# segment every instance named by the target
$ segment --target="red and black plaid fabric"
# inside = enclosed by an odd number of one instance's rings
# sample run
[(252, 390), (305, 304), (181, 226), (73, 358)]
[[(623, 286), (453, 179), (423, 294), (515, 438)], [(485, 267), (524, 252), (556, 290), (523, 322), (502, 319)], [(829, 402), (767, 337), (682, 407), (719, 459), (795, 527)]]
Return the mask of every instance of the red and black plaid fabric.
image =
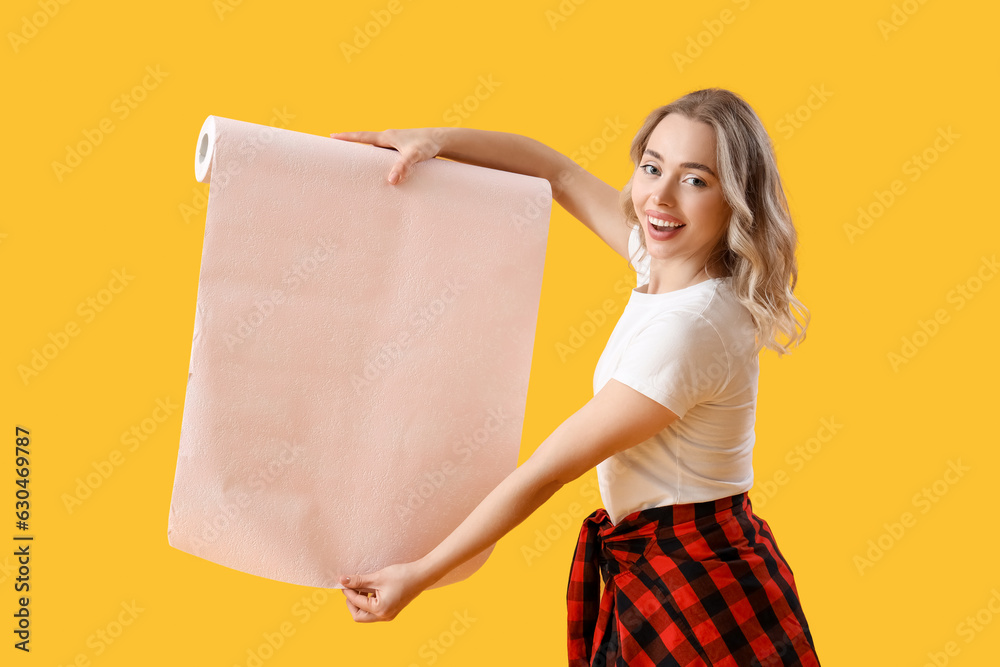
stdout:
[[(777, 546), (768, 524), (754, 514), (747, 493), (713, 501), (657, 507), (633, 512), (614, 525), (603, 507), (584, 519), (574, 557), (567, 591), (569, 667), (688, 667), (815, 666), (819, 663), (791, 570)], [(599, 575), (606, 585), (601, 595)]]

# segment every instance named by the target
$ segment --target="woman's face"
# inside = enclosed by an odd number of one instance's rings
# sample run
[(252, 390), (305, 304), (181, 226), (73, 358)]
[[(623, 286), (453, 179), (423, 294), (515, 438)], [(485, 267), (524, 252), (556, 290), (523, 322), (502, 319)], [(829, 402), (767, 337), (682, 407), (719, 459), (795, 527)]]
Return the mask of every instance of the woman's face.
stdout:
[[(652, 259), (669, 260), (671, 264), (680, 263), (691, 269), (691, 274), (700, 273), (710, 252), (725, 232), (731, 210), (724, 197), (716, 163), (716, 142), (714, 129), (706, 123), (692, 120), (678, 113), (671, 113), (662, 119), (652, 132), (645, 151), (633, 176), (632, 201), (645, 238), (647, 251)], [(658, 231), (650, 225), (665, 225), (678, 222), (683, 223), (682, 227), (663, 232)]]

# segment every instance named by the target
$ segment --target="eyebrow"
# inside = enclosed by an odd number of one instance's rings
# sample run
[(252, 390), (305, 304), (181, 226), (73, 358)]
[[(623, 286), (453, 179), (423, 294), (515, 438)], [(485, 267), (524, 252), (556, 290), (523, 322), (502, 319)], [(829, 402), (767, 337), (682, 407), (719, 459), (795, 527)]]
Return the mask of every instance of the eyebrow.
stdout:
[[(700, 170), (712, 175), (713, 177), (718, 178), (714, 171), (706, 165), (695, 162), (685, 162), (680, 164), (680, 167), (684, 168)], [(658, 160), (663, 160), (662, 156), (657, 152), (647, 148), (644, 152), (648, 153)]]

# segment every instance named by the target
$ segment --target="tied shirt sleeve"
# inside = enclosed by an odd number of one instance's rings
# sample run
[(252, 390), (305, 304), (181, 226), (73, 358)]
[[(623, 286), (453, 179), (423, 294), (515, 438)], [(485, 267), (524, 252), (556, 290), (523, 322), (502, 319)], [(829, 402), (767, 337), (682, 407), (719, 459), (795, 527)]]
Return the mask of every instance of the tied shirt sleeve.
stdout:
[(695, 405), (712, 399), (724, 389), (730, 378), (730, 361), (723, 340), (712, 324), (699, 314), (687, 311), (673, 311), (659, 316), (638, 330), (627, 345), (617, 366), (611, 377), (661, 404), (682, 418)]

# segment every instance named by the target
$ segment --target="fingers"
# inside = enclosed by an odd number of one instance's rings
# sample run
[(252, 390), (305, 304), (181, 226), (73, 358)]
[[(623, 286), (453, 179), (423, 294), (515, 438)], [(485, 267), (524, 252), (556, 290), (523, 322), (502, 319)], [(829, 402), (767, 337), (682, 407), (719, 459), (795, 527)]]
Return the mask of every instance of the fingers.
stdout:
[(338, 579), (344, 587), (342, 591), (346, 598), (348, 609), (356, 622), (374, 622), (391, 620), (396, 614), (387, 614), (390, 610), (385, 608), (385, 602), (379, 595), (379, 581), (376, 573), (372, 575), (360, 575), (342, 576)]
[[(384, 142), (380, 144), (382, 133), (370, 131), (352, 131), (350, 132), (340, 132), (329, 134), (332, 138), (362, 143), (366, 143), (385, 148)], [(401, 183), (405, 179), (409, 172), (410, 163), (414, 161), (412, 156), (405, 155), (395, 163), (388, 176), (388, 182), (393, 185)]]
[(346, 576), (340, 576), (340, 583), (346, 587), (343, 590), (344, 594), (356, 605), (365, 610), (369, 610), (368, 603), (376, 599), (377, 590), (372, 586), (373, 582), (366, 576), (354, 575), (350, 577)]
[(330, 136), (334, 138), (351, 141), (366, 143), (374, 143), (379, 133), (371, 131), (354, 131), (350, 132), (342, 132), (332, 133)]
[(352, 589), (358, 590), (370, 585), (371, 583), (368, 575), (350, 575), (352, 576), (344, 575), (339, 576), (339, 582), (341, 585), (348, 586)]
[(345, 595), (350, 602), (360, 610), (370, 613), (374, 611), (374, 605), (376, 598), (374, 595), (369, 597), (365, 594), (361, 594), (349, 589), (343, 589)]
[(390, 184), (398, 185), (404, 181), (410, 174), (414, 165), (422, 159), (414, 149), (408, 149), (401, 152), (400, 156), (392, 168), (389, 175), (388, 180)]
[(350, 612), (355, 621), (367, 623), (388, 620), (382, 618), (376, 613), (378, 610), (378, 600), (376, 596), (368, 597), (364, 594), (360, 594), (351, 589), (346, 588), (341, 590), (347, 599), (347, 605)]
[(346, 602), (347, 606), (352, 617), (357, 622), (366, 622), (364, 623), (373, 622), (379, 620), (370, 612), (360, 608), (349, 599)]
[(388, 177), (388, 183), (395, 185), (401, 183), (406, 177), (408, 170), (408, 165), (404, 159), (400, 159), (393, 166)]

